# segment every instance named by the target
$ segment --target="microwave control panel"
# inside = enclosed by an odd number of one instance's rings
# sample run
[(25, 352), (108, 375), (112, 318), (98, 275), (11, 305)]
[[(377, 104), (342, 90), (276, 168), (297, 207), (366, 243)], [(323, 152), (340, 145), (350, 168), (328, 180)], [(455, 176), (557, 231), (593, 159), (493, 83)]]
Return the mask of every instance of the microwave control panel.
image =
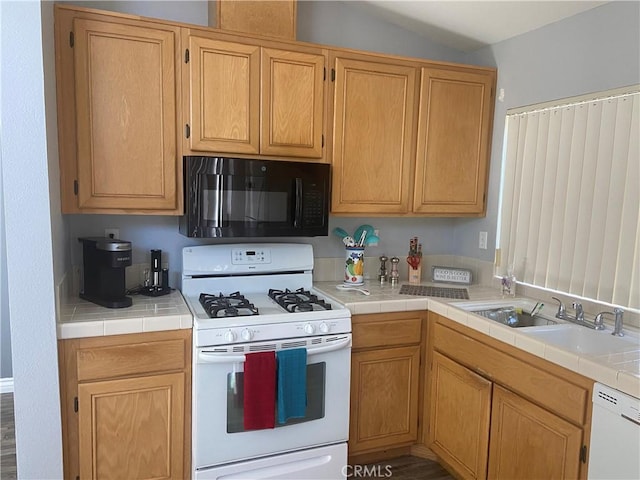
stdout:
[(232, 264), (237, 265), (271, 264), (271, 253), (269, 249), (253, 249), (249, 250), (245, 249), (234, 248), (232, 251)]
[(323, 225), (325, 215), (324, 192), (321, 185), (313, 184), (305, 185), (303, 196), (303, 221), (305, 226), (314, 226)]

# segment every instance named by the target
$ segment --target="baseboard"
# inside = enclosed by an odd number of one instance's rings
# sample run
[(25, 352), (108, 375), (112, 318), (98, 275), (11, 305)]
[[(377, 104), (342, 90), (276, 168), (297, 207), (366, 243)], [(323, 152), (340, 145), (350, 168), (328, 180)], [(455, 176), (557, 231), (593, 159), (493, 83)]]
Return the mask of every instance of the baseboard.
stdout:
[(13, 393), (14, 389), (14, 382), (12, 377), (8, 377), (10, 378), (0, 378), (0, 393)]

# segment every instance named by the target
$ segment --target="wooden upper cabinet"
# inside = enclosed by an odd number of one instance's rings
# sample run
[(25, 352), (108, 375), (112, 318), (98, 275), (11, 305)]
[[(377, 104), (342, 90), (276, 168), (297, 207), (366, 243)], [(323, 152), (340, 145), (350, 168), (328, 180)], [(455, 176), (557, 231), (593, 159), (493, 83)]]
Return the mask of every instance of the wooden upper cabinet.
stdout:
[(259, 143), (260, 63), (260, 46), (221, 41), (192, 35), (189, 39), (189, 52), (191, 103), (190, 149), (197, 151), (208, 151), (259, 154)]
[(233, 42), (209, 36), (188, 35), (189, 73), (186, 79), (190, 88), (190, 96), (186, 96), (187, 122), (190, 126), (187, 153), (212, 152), (311, 158), (323, 158), (325, 67), (325, 56), (318, 48), (318, 53), (270, 48), (252, 44)]
[[(75, 127), (75, 132), (62, 131), (61, 142), (77, 142), (76, 158), (72, 158), (73, 146), (60, 150), (72, 154), (60, 159), (64, 168), (77, 169), (76, 198), (63, 195), (63, 199), (71, 200), (76, 205), (63, 204), (63, 212), (79, 211), (161, 213), (177, 213), (182, 201), (178, 197), (177, 118), (177, 89), (176, 54), (179, 38), (179, 28), (145, 23), (129, 24), (76, 17), (73, 21), (73, 44), (59, 45), (58, 56), (73, 56), (73, 85), (59, 85), (59, 89), (75, 88), (75, 113), (69, 110), (70, 105), (58, 102), (59, 116), (75, 115), (75, 119), (65, 121)], [(61, 187), (68, 189), (68, 184)]]
[(215, 0), (216, 6), (215, 12), (218, 28), (232, 31), (276, 37), (295, 41), (296, 33), (297, 7), (297, 0), (256, 0)]
[(420, 104), (417, 146), (416, 169), (413, 204), (413, 212), (438, 215), (484, 215), (491, 138), (495, 76), (495, 72), (488, 70), (480, 72), (463, 71), (442, 67), (422, 68), (420, 92)]
[(407, 63), (395, 63), (382, 57), (340, 53), (330, 59), (335, 71), (333, 118), (333, 176), (332, 213), (388, 214), (408, 212), (411, 185), (410, 181), (414, 152), (413, 144), (415, 125), (416, 86), (417, 68)]
[(325, 57), (321, 55), (275, 49), (262, 48), (262, 119), (261, 154), (320, 158), (323, 154), (324, 88)]

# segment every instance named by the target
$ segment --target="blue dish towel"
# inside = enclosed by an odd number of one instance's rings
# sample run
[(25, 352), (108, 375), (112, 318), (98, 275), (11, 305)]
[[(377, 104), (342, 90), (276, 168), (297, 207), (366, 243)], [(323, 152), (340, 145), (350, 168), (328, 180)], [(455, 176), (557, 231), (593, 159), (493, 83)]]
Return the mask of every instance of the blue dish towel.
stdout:
[(277, 415), (279, 424), (284, 424), (289, 418), (305, 418), (307, 399), (306, 393), (307, 353), (306, 348), (298, 348), (276, 351), (277, 365)]

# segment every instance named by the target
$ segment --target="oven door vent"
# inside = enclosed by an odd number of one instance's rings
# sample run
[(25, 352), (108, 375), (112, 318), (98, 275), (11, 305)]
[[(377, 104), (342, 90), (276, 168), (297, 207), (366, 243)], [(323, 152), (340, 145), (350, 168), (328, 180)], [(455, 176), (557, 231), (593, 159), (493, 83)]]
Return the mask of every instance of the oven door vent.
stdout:
[(300, 340), (302, 341), (288, 342), (284, 342), (280, 345), (282, 349), (293, 348), (304, 347), (308, 344), (306, 340)]
[(272, 343), (270, 344), (263, 344), (251, 345), (247, 348), (249, 352), (260, 351), (266, 351), (275, 350), (277, 346), (276, 344)]

